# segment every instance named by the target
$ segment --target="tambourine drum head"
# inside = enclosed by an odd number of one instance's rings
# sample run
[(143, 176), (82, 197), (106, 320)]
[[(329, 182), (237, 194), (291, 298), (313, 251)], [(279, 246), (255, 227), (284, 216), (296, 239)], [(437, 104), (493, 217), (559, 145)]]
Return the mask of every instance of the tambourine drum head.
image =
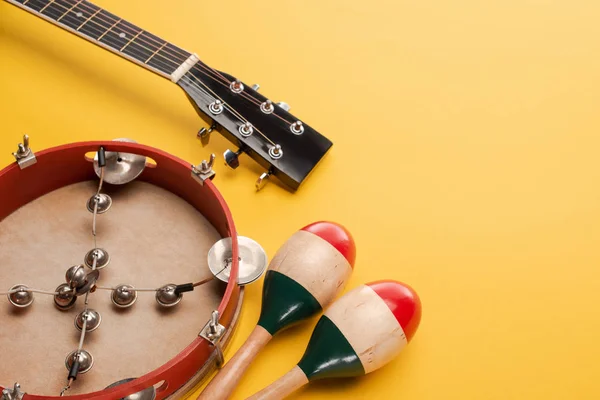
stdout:
[[(110, 264), (101, 270), (97, 289), (89, 296), (89, 307), (101, 313), (102, 322), (98, 329), (86, 335), (84, 349), (93, 355), (94, 364), (91, 370), (77, 379), (66, 396), (96, 392), (124, 379), (143, 376), (164, 366), (199, 339), (198, 335), (224, 297), (226, 284), (215, 279), (184, 294), (182, 301), (171, 309), (157, 305), (154, 292), (138, 292), (137, 302), (130, 308), (117, 308), (111, 300), (112, 291), (100, 289), (127, 283), (137, 288), (157, 288), (170, 283), (182, 284), (201, 281), (212, 276), (207, 264), (207, 255), (212, 245), (223, 237), (204, 215), (179, 196), (141, 179), (122, 186), (105, 185), (102, 191), (112, 197), (113, 205), (108, 212), (97, 217), (97, 245), (110, 253)], [(94, 175), (92, 163), (88, 162), (89, 180), (68, 185), (50, 192), (26, 204), (0, 221), (0, 290), (8, 290), (12, 285), (23, 282), (31, 288), (53, 290), (65, 281), (65, 270), (74, 265), (83, 264), (85, 255), (95, 246), (91, 230), (92, 214), (87, 210), (86, 203), (99, 187)], [(67, 311), (58, 311), (51, 295), (35, 294), (35, 302), (27, 308), (18, 308), (11, 305), (4, 295), (0, 302), (0, 385), (11, 385), (18, 381), (26, 393), (45, 396), (57, 396), (66, 383), (65, 356), (77, 349), (80, 333), (74, 326), (75, 317), (83, 310), (83, 297), (78, 298), (76, 306)]]

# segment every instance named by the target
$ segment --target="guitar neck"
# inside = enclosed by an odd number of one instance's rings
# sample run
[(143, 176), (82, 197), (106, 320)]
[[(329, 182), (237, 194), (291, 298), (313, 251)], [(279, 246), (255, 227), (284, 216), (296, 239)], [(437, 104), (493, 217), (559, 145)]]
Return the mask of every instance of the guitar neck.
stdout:
[(91, 42), (168, 79), (177, 81), (186, 65), (198, 61), (195, 55), (181, 49), (121, 18), (87, 1), (79, 0), (5, 0), (23, 9)]

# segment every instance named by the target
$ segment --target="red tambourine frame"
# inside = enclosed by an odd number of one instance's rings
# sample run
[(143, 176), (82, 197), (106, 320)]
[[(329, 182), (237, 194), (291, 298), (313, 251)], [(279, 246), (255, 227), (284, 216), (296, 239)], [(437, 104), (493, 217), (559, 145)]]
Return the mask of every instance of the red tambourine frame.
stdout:
[[(97, 179), (90, 161), (85, 158), (85, 153), (96, 152), (102, 146), (108, 151), (139, 154), (153, 159), (157, 165), (148, 165), (138, 179), (158, 186), (179, 196), (192, 205), (208, 219), (222, 237), (230, 237), (232, 241), (233, 260), (229, 282), (219, 307), (220, 323), (229, 329), (233, 322), (240, 296), (240, 287), (236, 284), (238, 275), (238, 246), (237, 233), (229, 208), (212, 182), (207, 179), (202, 186), (193, 178), (191, 165), (180, 159), (155, 148), (139, 144), (113, 141), (96, 141), (70, 144), (36, 152), (37, 163), (21, 170), (16, 162), (0, 171), (0, 221), (22, 206), (33, 200), (61, 187), (83, 181)], [(215, 350), (207, 340), (198, 337), (174, 358), (159, 368), (137, 379), (110, 389), (85, 394), (61, 397), (26, 394), (23, 400), (113, 400), (122, 398), (163, 382), (157, 390), (157, 400), (161, 400), (171, 395), (186, 384), (204, 366)], [(5, 388), (0, 386), (0, 392)]]

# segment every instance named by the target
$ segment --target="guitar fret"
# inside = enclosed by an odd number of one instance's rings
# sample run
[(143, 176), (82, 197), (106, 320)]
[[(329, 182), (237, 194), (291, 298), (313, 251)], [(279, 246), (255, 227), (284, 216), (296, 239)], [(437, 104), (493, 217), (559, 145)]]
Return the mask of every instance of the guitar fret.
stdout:
[(76, 30), (78, 31), (93, 18), (101, 11), (102, 11), (102, 9), (98, 9), (83, 22)]
[(85, 0), (7, 0), (61, 26), (102, 46), (167, 78), (189, 57), (189, 53), (163, 40)]
[(154, 51), (150, 57), (143, 63), (146, 64), (160, 51), (166, 46), (167, 42), (166, 42), (162, 44), (158, 49)]
[[(75, 4), (62, 14), (57, 20), (57, 22), (60, 22), (63, 17), (69, 13), (79, 5), (83, 0), (78, 0), (76, 4)], [(51, 0), (53, 1), (55, 0)]]
[(107, 34), (111, 31), (113, 27), (117, 25), (118, 23), (122, 21), (122, 19), (119, 19), (104, 32), (97, 40), (99, 41)]
[(54, 3), (55, 0), (51, 0), (50, 2), (43, 7), (40, 11), (40, 13), (44, 11), (47, 8), (53, 3)]
[(127, 42), (120, 50), (121, 52), (130, 44), (137, 38), (138, 38), (143, 31), (140, 31)]

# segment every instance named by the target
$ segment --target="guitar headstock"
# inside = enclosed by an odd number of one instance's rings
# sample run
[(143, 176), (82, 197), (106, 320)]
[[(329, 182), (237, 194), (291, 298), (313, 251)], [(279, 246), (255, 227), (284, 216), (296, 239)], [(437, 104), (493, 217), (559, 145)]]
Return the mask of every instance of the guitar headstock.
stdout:
[(332, 145), (331, 141), (289, 112), (289, 106), (283, 103), (275, 103), (258, 92), (258, 86), (250, 86), (225, 73), (217, 71), (199, 63), (196, 68), (186, 73), (177, 83), (184, 91), (202, 117), (208, 120), (211, 128), (202, 130), (198, 133), (204, 144), (207, 143), (211, 131), (216, 130), (237, 146), (239, 150), (224, 152), (225, 162), (234, 169), (239, 165), (237, 157), (243, 151), (266, 169), (257, 182), (257, 189), (261, 188), (269, 176), (275, 176), (290, 189), (295, 191), (320, 161)]

